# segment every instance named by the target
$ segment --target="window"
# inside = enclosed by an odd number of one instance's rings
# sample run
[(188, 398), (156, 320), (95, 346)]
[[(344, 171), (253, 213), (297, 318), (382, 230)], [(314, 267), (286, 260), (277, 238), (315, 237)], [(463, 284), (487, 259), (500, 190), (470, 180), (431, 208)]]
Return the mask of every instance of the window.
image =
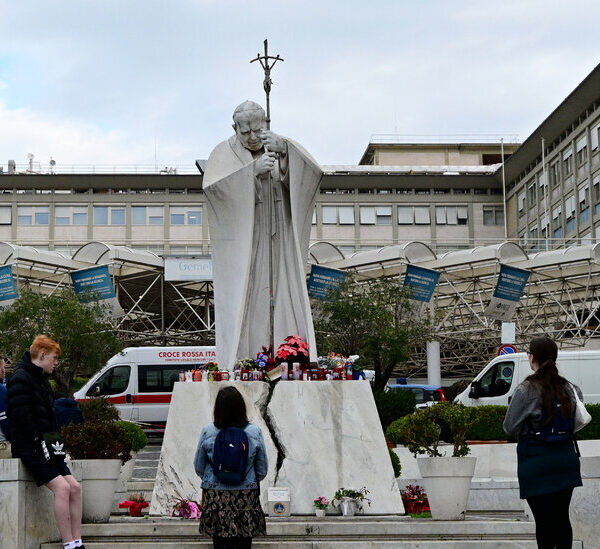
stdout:
[(587, 138), (585, 135), (577, 140), (576, 145), (576, 154), (577, 166), (581, 166), (587, 159)]
[(514, 369), (514, 362), (509, 361), (505, 362), (499, 362), (491, 366), (484, 374), (479, 381), (480, 396), (490, 397), (503, 396), (508, 392), (512, 384)]
[(532, 183), (528, 188), (528, 203), (530, 208), (536, 205), (537, 191), (535, 183)]
[(553, 209), (552, 214), (552, 227), (554, 231), (561, 229), (562, 225), (562, 205), (561, 207), (560, 205)]
[(87, 225), (87, 206), (55, 206), (55, 225)]
[(426, 206), (425, 207), (421, 206), (415, 206), (414, 208), (415, 224), (422, 225), (428, 225), (431, 223), (430, 218), (430, 208)]
[(9, 206), (3, 206), (1, 207), (0, 208), (0, 225), (10, 225), (12, 222), (12, 208)]
[(594, 151), (598, 150), (599, 146), (600, 126), (600, 124), (597, 125), (591, 129), (590, 142), (591, 140), (591, 147), (592, 151)]
[(49, 225), (49, 206), (18, 206), (17, 210), (18, 220), (18, 224), (23, 225)]
[(315, 225), (317, 224), (317, 220), (316, 207), (313, 209), (312, 218), (311, 224), (313, 225)]
[(565, 213), (567, 222), (566, 223), (566, 230), (567, 234), (573, 232), (575, 229), (576, 224), (575, 213), (576, 207), (575, 200), (575, 196), (571, 195), (565, 202)]
[(391, 225), (392, 217), (391, 206), (360, 206), (360, 224)]
[(582, 224), (588, 221), (590, 216), (589, 184), (579, 189), (578, 197), (579, 201), (579, 219), (581, 224)]
[(163, 206), (132, 206), (132, 225), (163, 225), (163, 220), (164, 210)]
[(125, 225), (125, 208), (122, 206), (94, 206), (93, 211), (93, 217), (94, 225), (111, 225), (120, 226)]
[(595, 213), (600, 213), (600, 174), (593, 178), (593, 194), (595, 206)]
[(502, 207), (496, 206), (492, 206), (488, 207), (483, 207), (483, 225), (504, 225), (504, 211)]
[[(185, 225), (187, 220), (187, 225), (201, 225), (201, 206), (191, 206), (187, 207), (183, 206), (170, 206), (170, 225)], [(154, 223), (156, 224), (163, 224), (162, 223)]]
[(525, 207), (525, 200), (526, 196), (524, 191), (518, 195), (518, 200), (517, 198), (518, 204), (518, 210), (521, 215), (524, 215)]
[(425, 225), (430, 225), (430, 210), (428, 206), (398, 206), (398, 224), (404, 225), (408, 224)]
[[(181, 368), (174, 365), (169, 366), (159, 365), (138, 365), (138, 385), (140, 393), (157, 392), (172, 392), (174, 383), (179, 380), (179, 373)], [(189, 364), (185, 368), (194, 369), (200, 366), (200, 364)]]
[(572, 150), (570, 148), (570, 150), (563, 152), (563, 173), (565, 177), (567, 177), (572, 174), (573, 168)]
[(468, 218), (468, 210), (466, 206), (444, 206), (440, 207), (436, 207), (436, 224), (441, 225), (445, 224), (452, 225), (466, 225)]
[(354, 225), (354, 206), (322, 206), (322, 224), (333, 224), (348, 225)]
[(125, 392), (129, 386), (130, 370), (130, 366), (115, 366), (104, 373), (92, 386), (87, 393), (88, 396), (103, 396), (119, 394)]
[(558, 186), (560, 182), (560, 171), (559, 162), (557, 161), (550, 165), (549, 174), (550, 172), (550, 177), (551, 187), (554, 188)]

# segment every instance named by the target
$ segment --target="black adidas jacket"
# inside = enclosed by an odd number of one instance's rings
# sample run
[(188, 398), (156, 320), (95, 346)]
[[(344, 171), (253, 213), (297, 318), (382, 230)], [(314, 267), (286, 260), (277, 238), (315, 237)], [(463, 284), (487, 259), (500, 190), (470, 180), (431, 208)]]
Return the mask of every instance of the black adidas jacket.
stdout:
[(32, 363), (30, 354), (27, 350), (15, 366), (14, 372), (7, 385), (7, 415), (11, 425), (12, 451), (13, 457), (31, 457), (40, 455), (40, 445), (39, 440), (41, 433), (54, 431), (58, 430), (53, 408), (54, 396), (46, 374), (42, 368)]

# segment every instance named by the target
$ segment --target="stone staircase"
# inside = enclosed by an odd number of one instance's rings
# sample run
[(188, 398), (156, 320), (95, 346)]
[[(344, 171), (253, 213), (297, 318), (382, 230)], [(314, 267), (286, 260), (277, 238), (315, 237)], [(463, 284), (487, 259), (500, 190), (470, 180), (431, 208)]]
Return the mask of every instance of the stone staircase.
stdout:
[[(258, 549), (392, 549), (537, 549), (533, 523), (525, 521), (523, 515), (507, 514), (493, 516), (483, 515), (469, 515), (465, 521), (437, 521), (396, 516), (362, 516), (352, 517), (330, 516), (319, 519), (312, 517), (267, 518), (267, 536), (254, 539), (253, 548)], [(83, 536), (87, 549), (186, 549), (212, 547), (212, 540), (198, 535), (198, 522), (160, 517), (152, 517), (140, 519), (113, 517), (108, 524), (86, 524), (83, 528)], [(41, 549), (61, 549), (61, 544), (57, 543), (41, 544)], [(583, 549), (581, 542), (574, 542), (573, 549)]]
[[(142, 493), (148, 502), (151, 499), (159, 461), (162, 443), (162, 438), (153, 438), (149, 439), (149, 444), (136, 455), (132, 478), (127, 484), (128, 494)], [(126, 510), (118, 514), (127, 514)]]

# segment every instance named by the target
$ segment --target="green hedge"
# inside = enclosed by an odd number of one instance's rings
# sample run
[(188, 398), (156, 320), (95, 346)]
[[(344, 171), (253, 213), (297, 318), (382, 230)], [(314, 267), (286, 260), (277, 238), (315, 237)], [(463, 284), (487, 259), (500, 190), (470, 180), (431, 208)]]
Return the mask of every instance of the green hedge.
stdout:
[(401, 463), (399, 458), (392, 448), (388, 448), (393, 468), (395, 477), (397, 478), (401, 476)]
[(392, 422), (408, 414), (413, 412), (416, 403), (414, 393), (409, 390), (400, 390), (398, 391), (379, 392), (381, 391), (374, 392), (374, 398), (381, 423), (384, 433)]
[[(483, 406), (474, 407), (476, 416), (476, 422), (467, 434), (467, 440), (479, 440), (483, 441), (492, 440), (504, 440), (515, 441), (516, 439), (506, 434), (502, 426), (507, 408), (506, 406), (497, 406), (487, 405)], [(576, 438), (580, 440), (600, 439), (600, 404), (586, 404), (586, 408), (592, 416), (592, 421), (583, 429), (577, 433)], [(390, 425), (385, 434), (389, 440), (397, 444), (401, 444), (401, 438), (399, 434), (401, 423), (397, 421), (393, 421)]]
[(480, 406), (475, 407), (476, 413), (476, 422), (467, 433), (467, 440), (478, 440), (482, 441), (495, 440), (515, 440), (504, 431), (502, 426), (507, 410), (507, 406), (491, 405)]

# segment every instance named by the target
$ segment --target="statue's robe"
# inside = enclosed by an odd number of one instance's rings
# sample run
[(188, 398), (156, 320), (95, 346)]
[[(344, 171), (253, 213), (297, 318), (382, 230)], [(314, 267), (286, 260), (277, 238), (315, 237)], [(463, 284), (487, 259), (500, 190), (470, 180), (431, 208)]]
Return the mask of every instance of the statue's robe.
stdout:
[[(206, 196), (213, 266), (217, 357), (221, 367), (232, 370), (237, 360), (248, 357), (255, 358), (261, 347), (269, 345), (269, 310), (268, 179), (266, 175), (259, 178), (254, 177), (254, 163), (265, 150), (254, 153), (243, 147), (235, 135), (216, 146), (208, 159), (203, 180), (203, 188)], [(300, 145), (286, 139), (288, 147), (287, 160), (287, 173), (281, 173), (277, 161), (272, 171), (273, 226), (274, 336), (275, 351), (288, 335), (300, 335), (309, 343), (311, 361), (316, 361), (316, 348), (313, 324), (306, 284), (306, 265), (314, 204), (322, 174), (320, 167)]]

